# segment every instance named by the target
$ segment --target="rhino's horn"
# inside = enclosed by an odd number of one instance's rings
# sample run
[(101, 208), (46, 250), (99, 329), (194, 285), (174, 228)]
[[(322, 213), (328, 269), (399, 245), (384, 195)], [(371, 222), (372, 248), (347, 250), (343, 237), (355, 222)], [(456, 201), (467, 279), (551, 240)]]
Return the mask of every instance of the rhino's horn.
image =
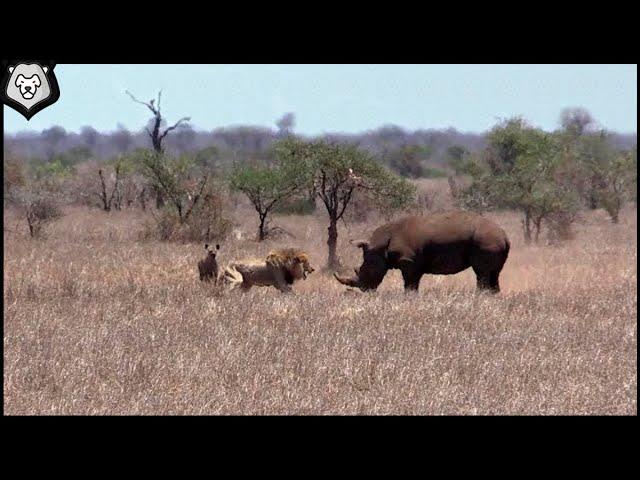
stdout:
[(353, 287), (357, 285), (357, 282), (353, 279), (351, 279), (339, 276), (337, 273), (334, 273), (334, 277), (341, 283), (347, 286)]

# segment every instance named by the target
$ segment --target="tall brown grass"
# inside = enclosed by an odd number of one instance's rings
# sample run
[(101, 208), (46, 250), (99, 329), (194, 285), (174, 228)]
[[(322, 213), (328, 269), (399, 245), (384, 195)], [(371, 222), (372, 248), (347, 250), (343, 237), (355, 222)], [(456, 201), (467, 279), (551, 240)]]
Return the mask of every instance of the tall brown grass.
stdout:
[[(375, 294), (352, 294), (320, 271), (294, 286), (297, 296), (285, 296), (271, 288), (256, 288), (247, 293), (224, 294), (198, 281), (197, 261), (205, 255), (202, 245), (139, 241), (138, 234), (145, 218), (142, 212), (110, 212), (71, 207), (63, 219), (51, 227), (46, 240), (28, 240), (26, 232), (16, 232), (13, 212), (5, 211), (4, 257), (4, 412), (12, 414), (637, 414), (637, 210), (625, 209), (618, 225), (611, 225), (603, 211), (590, 212), (576, 228), (575, 239), (559, 246), (524, 246), (518, 216), (508, 212), (489, 215), (507, 230), (513, 245), (501, 278), (502, 293), (495, 297), (475, 294), (475, 279), (471, 270), (452, 276), (424, 276), (419, 293), (404, 295), (399, 272), (391, 272)], [(307, 249), (316, 268), (326, 261), (326, 224), (320, 214), (314, 217), (280, 217), (274, 220), (297, 238), (256, 243), (253, 216), (249, 210), (238, 213), (243, 239), (231, 238), (224, 242), (217, 258), (221, 264), (243, 256), (263, 256), (282, 242)], [(362, 258), (346, 240), (365, 235), (383, 221), (370, 218), (366, 224), (340, 226), (339, 253), (345, 266), (358, 266)]]

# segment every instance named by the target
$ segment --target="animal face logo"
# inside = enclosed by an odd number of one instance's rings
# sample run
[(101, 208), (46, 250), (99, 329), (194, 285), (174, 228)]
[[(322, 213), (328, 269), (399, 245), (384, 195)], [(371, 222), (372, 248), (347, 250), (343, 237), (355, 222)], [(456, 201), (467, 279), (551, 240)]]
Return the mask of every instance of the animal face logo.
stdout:
[[(40, 86), (41, 88), (42, 83), (39, 76), (36, 74), (29, 78), (25, 78), (21, 73), (17, 78), (15, 83), (19, 88), (20, 93), (25, 100), (32, 100), (36, 94)], [(47, 71), (47, 67), (42, 67), (45, 75)]]
[(56, 102), (59, 97), (58, 83), (53, 70), (54, 65), (44, 66), (36, 62), (32, 63), (18, 62), (11, 64), (4, 62), (3, 71), (2, 89), (0, 93), (3, 102), (23, 115), (28, 120), (39, 111)]

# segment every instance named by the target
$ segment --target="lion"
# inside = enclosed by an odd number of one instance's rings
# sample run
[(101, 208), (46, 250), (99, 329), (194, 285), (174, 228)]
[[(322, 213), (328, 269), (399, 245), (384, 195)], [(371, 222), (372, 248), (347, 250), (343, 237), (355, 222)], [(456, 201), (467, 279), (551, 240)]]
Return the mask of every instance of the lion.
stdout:
[(243, 291), (248, 291), (253, 286), (272, 286), (284, 293), (292, 293), (292, 285), (296, 280), (304, 279), (315, 270), (310, 264), (308, 256), (304, 251), (292, 248), (287, 248), (271, 252), (264, 261), (253, 260), (233, 262), (227, 266), (221, 276), (221, 281), (232, 289), (239, 288)]

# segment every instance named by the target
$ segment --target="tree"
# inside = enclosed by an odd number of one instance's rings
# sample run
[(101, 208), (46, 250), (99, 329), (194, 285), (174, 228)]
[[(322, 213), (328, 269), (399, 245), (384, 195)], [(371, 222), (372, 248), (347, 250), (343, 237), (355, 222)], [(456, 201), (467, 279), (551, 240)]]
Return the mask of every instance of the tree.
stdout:
[(141, 167), (141, 172), (161, 194), (176, 213), (180, 224), (186, 223), (206, 189), (209, 179), (209, 174), (196, 166), (193, 156), (187, 154), (176, 157), (170, 157), (163, 153), (159, 154), (145, 150), (134, 153), (135, 162)]
[(211, 170), (215, 169), (220, 158), (220, 153), (218, 148), (214, 146), (210, 146), (205, 148), (198, 151), (195, 156), (195, 160), (196, 164), (204, 168)]
[(561, 181), (562, 165), (561, 149), (557, 137), (530, 126), (521, 118), (514, 118), (497, 125), (487, 136), (488, 145), (480, 158), (480, 162), (467, 169), (473, 177), (473, 184), (464, 192), (467, 206), (477, 207), (479, 203), (490, 208), (515, 208), (523, 213), (522, 225), (525, 242), (538, 241), (543, 221), (558, 212), (575, 212), (578, 207), (578, 197), (573, 187)]
[(188, 151), (192, 150), (194, 141), (196, 135), (195, 131), (191, 125), (185, 123), (179, 127), (176, 131), (174, 136), (172, 137), (173, 141), (172, 142), (179, 153), (184, 153)]
[(377, 162), (366, 152), (353, 145), (335, 144), (324, 141), (307, 142), (290, 138), (278, 143), (276, 147), (277, 156), (281, 162), (294, 164), (304, 172), (302, 179), (312, 185), (315, 192), (325, 206), (329, 217), (328, 238), (328, 255), (327, 268), (333, 270), (339, 269), (340, 265), (336, 252), (338, 233), (337, 224), (349, 207), (355, 191), (361, 191), (367, 194), (370, 199), (371, 205), (379, 209), (397, 210), (406, 207), (415, 195), (415, 187), (402, 178), (393, 174)]
[(259, 216), (259, 224), (258, 237), (259, 241), (265, 240), (267, 234), (268, 216), (285, 200), (302, 188), (303, 183), (292, 164), (285, 164), (273, 167), (256, 165), (237, 165), (230, 175), (230, 183), (232, 188), (245, 194), (249, 199)]
[[(150, 138), (157, 157), (157, 162), (162, 161), (164, 150), (163, 141), (168, 134), (179, 126), (184, 122), (190, 121), (190, 117), (184, 117), (179, 120), (173, 125), (169, 127), (162, 128), (165, 121), (161, 113), (161, 97), (162, 91), (160, 90), (158, 94), (157, 106), (153, 98), (148, 102), (143, 102), (136, 99), (130, 92), (126, 92), (134, 102), (138, 103), (145, 106), (151, 111), (153, 115), (150, 126), (145, 129)], [(156, 207), (161, 208), (164, 204), (164, 199), (162, 196), (162, 189), (154, 185), (156, 192)]]
[(616, 158), (616, 153), (612, 145), (608, 135), (604, 130), (600, 132), (580, 137), (576, 144), (577, 156), (578, 165), (583, 177), (583, 185), (582, 190), (584, 198), (589, 208), (593, 210), (601, 206), (599, 201), (601, 197), (600, 192), (607, 189), (607, 176)]
[(98, 142), (99, 138), (99, 132), (91, 126), (85, 126), (81, 128), (80, 135), (83, 142), (88, 149), (93, 152)]
[(122, 124), (118, 124), (117, 129), (111, 136), (118, 153), (122, 154), (127, 153), (133, 142), (133, 139), (131, 134)]
[(285, 114), (275, 123), (278, 128), (278, 137), (281, 138), (291, 135), (295, 126), (295, 114), (290, 112)]
[(102, 167), (98, 170), (98, 174), (100, 181), (100, 190), (96, 195), (99, 197), (103, 210), (109, 212), (113, 206), (116, 210), (121, 210), (124, 195), (123, 188), (124, 179), (129, 174), (132, 169), (130, 164), (125, 157), (119, 156), (110, 162), (113, 168), (113, 172), (110, 176), (112, 183), (110, 194)]
[(156, 106), (155, 101), (153, 98), (148, 102), (143, 102), (136, 99), (130, 92), (126, 91), (126, 92), (134, 102), (138, 103), (147, 107), (153, 114), (151, 127), (146, 128), (147, 133), (151, 139), (154, 151), (161, 154), (164, 150), (162, 143), (165, 138), (170, 132), (174, 130), (184, 122), (190, 121), (190, 117), (184, 117), (179, 120), (173, 125), (161, 131), (164, 118), (161, 113), (161, 97), (162, 91), (160, 90), (158, 94), (157, 104)]
[(458, 145), (454, 145), (447, 148), (446, 158), (448, 166), (453, 169), (456, 175), (464, 174), (466, 161), (469, 154), (468, 150), (462, 146)]
[(52, 160), (57, 151), (59, 144), (66, 138), (67, 134), (66, 130), (62, 127), (58, 126), (53, 126), (53, 127), (43, 130), (41, 134), (41, 137), (44, 142), (46, 154), (46, 157), (48, 161)]
[(411, 178), (418, 178), (427, 176), (427, 170), (423, 164), (429, 157), (432, 151), (427, 147), (422, 147), (415, 145), (406, 145), (400, 148), (388, 151), (383, 156), (388, 162), (389, 167), (396, 172), (403, 176), (407, 176)]
[(575, 108), (566, 108), (561, 112), (560, 123), (563, 129), (573, 135), (578, 137), (584, 135), (590, 127), (594, 126), (595, 121), (591, 115), (586, 109), (579, 107)]
[(633, 191), (637, 176), (637, 165), (631, 152), (622, 152), (617, 155), (606, 167), (601, 173), (603, 177), (603, 182), (601, 187), (596, 192), (596, 198), (598, 203), (606, 210), (614, 224), (619, 223), (619, 213), (625, 201), (630, 195), (633, 196)]

